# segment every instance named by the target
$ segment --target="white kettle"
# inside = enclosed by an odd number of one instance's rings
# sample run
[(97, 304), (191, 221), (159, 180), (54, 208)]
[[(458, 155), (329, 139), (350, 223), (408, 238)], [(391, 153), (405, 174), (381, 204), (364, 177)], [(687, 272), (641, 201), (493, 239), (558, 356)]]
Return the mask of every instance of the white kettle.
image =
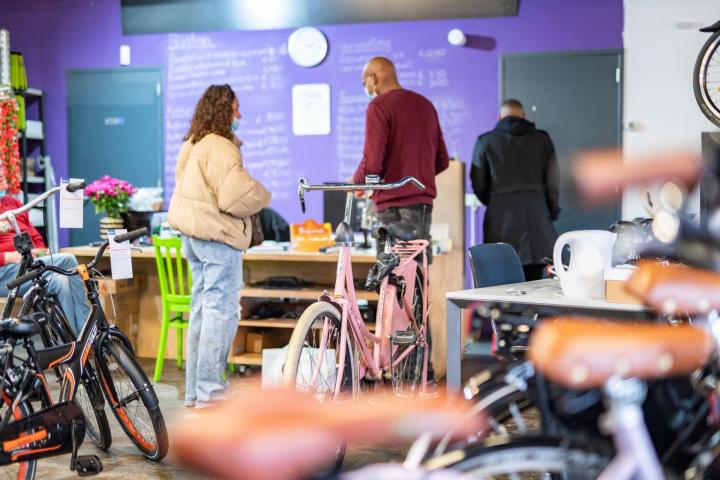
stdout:
[[(603, 270), (612, 266), (612, 255), (616, 234), (601, 230), (583, 230), (567, 232), (561, 235), (555, 243), (553, 259), (556, 271), (564, 296), (572, 298), (591, 298), (602, 299), (605, 295)], [(570, 247), (570, 262), (566, 271), (562, 263), (562, 256), (563, 250), (566, 245)]]

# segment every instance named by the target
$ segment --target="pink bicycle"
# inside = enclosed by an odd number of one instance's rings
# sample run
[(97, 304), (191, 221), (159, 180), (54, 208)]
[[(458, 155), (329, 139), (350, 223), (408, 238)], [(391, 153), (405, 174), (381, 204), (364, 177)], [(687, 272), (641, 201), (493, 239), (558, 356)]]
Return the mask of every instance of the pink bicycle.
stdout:
[(299, 181), (298, 197), (305, 212), (304, 193), (313, 190), (339, 190), (347, 192), (344, 221), (339, 224), (335, 234), (336, 244), (340, 247), (334, 291), (331, 295), (326, 291), (318, 300), (307, 308), (297, 322), (289, 344), (283, 374), (284, 386), (314, 394), (319, 400), (339, 402), (355, 400), (360, 392), (360, 380), (372, 387), (389, 382), (398, 396), (421, 395), (426, 391), (428, 362), (427, 316), (427, 240), (417, 240), (418, 231), (415, 225), (393, 223), (377, 228), (373, 235), (386, 245), (371, 273), (369, 284), (378, 285), (379, 296), (374, 333), (365, 324), (358, 305), (352, 271), (352, 245), (355, 237), (349, 223), (355, 191), (386, 190), (404, 187), (409, 184), (421, 190), (426, 187), (413, 177), (406, 177), (395, 183), (380, 183), (377, 176), (367, 176), (365, 184), (310, 185), (303, 177)]

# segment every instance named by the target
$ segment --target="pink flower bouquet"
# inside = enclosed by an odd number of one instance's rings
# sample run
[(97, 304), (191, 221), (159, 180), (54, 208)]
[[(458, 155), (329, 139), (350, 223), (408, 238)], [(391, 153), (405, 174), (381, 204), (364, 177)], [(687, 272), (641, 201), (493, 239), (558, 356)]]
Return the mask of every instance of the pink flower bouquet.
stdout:
[(106, 175), (88, 185), (85, 190), (85, 193), (90, 199), (95, 206), (96, 213), (100, 213), (105, 212), (108, 217), (117, 218), (121, 218), (121, 215), (127, 212), (130, 198), (137, 191), (135, 187), (128, 182), (123, 180), (116, 179)]

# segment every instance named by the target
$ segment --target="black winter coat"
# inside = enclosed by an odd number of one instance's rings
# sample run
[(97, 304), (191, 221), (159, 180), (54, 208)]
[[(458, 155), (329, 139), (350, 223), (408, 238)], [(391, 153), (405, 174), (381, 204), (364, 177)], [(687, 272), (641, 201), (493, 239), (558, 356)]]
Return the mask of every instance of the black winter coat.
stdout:
[(508, 116), (498, 122), (495, 129), (478, 137), (475, 147), (470, 175), (474, 193), (487, 208), (484, 221), (484, 239), (486, 243), (505, 242), (511, 244), (516, 250), (523, 265), (543, 263), (543, 257), (552, 256), (553, 248), (557, 234), (552, 222), (557, 219), (560, 212), (559, 201), (559, 172), (553, 143), (546, 132), (536, 129), (534, 123), (518, 117)]

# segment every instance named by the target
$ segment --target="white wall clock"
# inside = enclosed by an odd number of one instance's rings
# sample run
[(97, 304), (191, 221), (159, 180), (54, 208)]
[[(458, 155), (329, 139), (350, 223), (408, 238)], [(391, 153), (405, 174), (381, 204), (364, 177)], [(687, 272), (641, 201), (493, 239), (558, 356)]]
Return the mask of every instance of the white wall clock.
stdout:
[(288, 43), (288, 53), (291, 59), (298, 65), (304, 67), (313, 67), (321, 63), (326, 57), (328, 50), (328, 44), (325, 35), (318, 29), (314, 27), (303, 27), (296, 30), (290, 35)]

